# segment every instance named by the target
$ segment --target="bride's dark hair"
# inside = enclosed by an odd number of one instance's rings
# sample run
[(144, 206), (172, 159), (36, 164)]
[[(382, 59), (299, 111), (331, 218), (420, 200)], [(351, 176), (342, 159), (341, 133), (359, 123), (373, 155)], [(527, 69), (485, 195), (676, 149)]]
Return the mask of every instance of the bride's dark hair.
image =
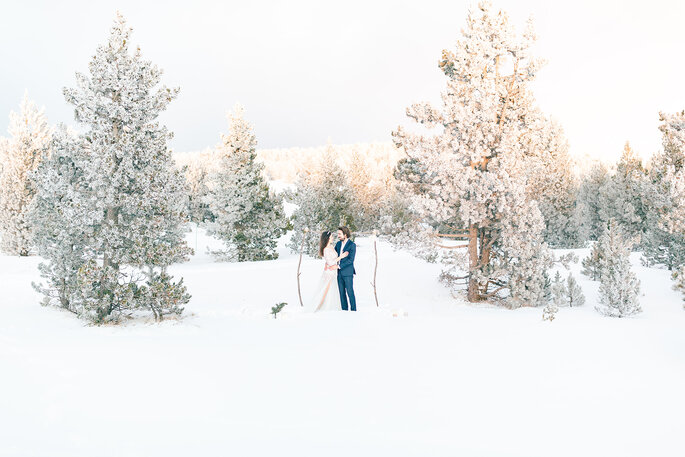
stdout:
[(331, 232), (329, 231), (323, 231), (320, 238), (319, 254), (322, 258), (323, 257), (325, 248), (328, 244), (331, 236)]

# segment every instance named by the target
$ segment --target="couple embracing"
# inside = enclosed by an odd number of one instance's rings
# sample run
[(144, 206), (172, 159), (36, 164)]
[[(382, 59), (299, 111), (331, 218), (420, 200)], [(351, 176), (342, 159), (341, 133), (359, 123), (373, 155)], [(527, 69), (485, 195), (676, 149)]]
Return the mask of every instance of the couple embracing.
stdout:
[[(356, 311), (356, 302), (353, 287), (353, 277), (356, 272), (354, 268), (354, 262), (356, 251), (356, 244), (350, 239), (351, 233), (347, 226), (338, 227), (337, 234), (338, 241), (334, 244), (335, 238), (330, 231), (322, 232), (320, 240), (319, 253), (325, 262), (322, 277), (314, 301), (315, 311), (326, 310), (348, 310), (348, 297), (349, 299), (349, 310)], [(340, 300), (340, 305), (337, 304), (337, 296)]]

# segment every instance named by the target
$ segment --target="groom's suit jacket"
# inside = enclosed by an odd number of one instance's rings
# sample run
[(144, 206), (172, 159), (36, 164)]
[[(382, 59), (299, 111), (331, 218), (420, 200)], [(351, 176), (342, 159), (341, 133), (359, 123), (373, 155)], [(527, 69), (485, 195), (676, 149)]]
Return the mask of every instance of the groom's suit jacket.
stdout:
[[(340, 268), (338, 271), (338, 276), (351, 276), (357, 273), (356, 272), (354, 266), (354, 262), (356, 251), (356, 245), (352, 240), (348, 239), (345, 245), (344, 250), (345, 252), (349, 252), (348, 256), (340, 260), (339, 263)], [(343, 242), (339, 241), (335, 244), (335, 249), (338, 255), (341, 255), (340, 249)]]

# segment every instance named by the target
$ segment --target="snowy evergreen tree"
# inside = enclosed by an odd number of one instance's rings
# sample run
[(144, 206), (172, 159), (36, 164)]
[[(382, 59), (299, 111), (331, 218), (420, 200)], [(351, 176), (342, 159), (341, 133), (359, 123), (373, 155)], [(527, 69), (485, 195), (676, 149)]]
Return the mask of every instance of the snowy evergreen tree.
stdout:
[(571, 307), (578, 306), (582, 306), (585, 302), (585, 297), (583, 293), (582, 294), (582, 289), (573, 276), (570, 273), (567, 279), (566, 289), (565, 304)]
[(579, 248), (585, 245), (589, 236), (587, 225), (583, 223), (581, 211), (576, 202), (577, 186), (572, 169), (572, 162), (568, 151), (569, 147), (561, 126), (554, 122), (549, 122), (542, 131), (543, 135), (540, 142), (541, 149), (532, 153), (528, 158), (529, 166), (525, 168), (528, 175), (528, 190), (531, 199), (537, 200), (541, 212), (545, 222), (545, 228), (543, 232), (543, 238), (550, 246), (558, 248)]
[(629, 256), (633, 243), (622, 235), (619, 225), (610, 221), (607, 229), (597, 243), (602, 249), (600, 261), (600, 284), (599, 289), (600, 303), (595, 307), (601, 314), (614, 317), (623, 317), (641, 312), (639, 301), (639, 295), (640, 283), (636, 276), (631, 270)]
[(218, 172), (210, 177), (206, 202), (215, 220), (207, 224), (208, 233), (224, 241), (226, 249), (211, 253), (223, 260), (242, 261), (268, 260), (277, 258), (276, 246), (278, 238), (287, 230), (288, 222), (283, 210), (282, 199), (273, 194), (262, 174), (263, 165), (256, 161), (256, 147), (257, 141), (251, 125), (244, 119), (244, 109), (238, 105), (229, 116), (229, 134), (223, 136), (218, 152), (221, 162)]
[[(442, 95), (442, 107), (435, 107), (428, 103), (419, 103), (408, 108), (406, 115), (430, 130), (430, 134), (416, 134), (400, 126), (393, 134), (396, 145), (408, 155), (400, 166), (405, 171), (397, 175), (408, 180), (406, 188), (413, 189), (411, 208), (425, 221), (434, 221), (433, 229), (450, 226), (468, 231), (468, 265), (464, 269), (468, 277), (468, 300), (473, 301), (499, 296), (508, 299), (512, 306), (537, 306), (544, 303), (544, 274), (551, 264), (552, 256), (542, 238), (544, 222), (536, 201), (531, 199), (527, 189), (525, 158), (541, 150), (546, 122), (536, 105), (529, 86), (542, 63), (529, 53), (535, 37), (530, 24), (521, 38), (517, 37), (505, 13), (493, 9), (490, 2), (484, 1), (469, 13), (467, 24), (454, 50), (444, 50), (439, 64), (447, 79), (447, 88)], [(429, 235), (424, 242), (435, 242)]]
[[(318, 253), (319, 236), (322, 231), (327, 230), (335, 231), (339, 225), (346, 225), (353, 231), (358, 230), (354, 218), (354, 206), (353, 193), (342, 170), (337, 164), (333, 155), (332, 150), (328, 149), (321, 157), (318, 163), (297, 179), (295, 191), (286, 192), (286, 199), (297, 206), (292, 216), (293, 233), (288, 245), (292, 252), (298, 253), (304, 236), (304, 250), (305, 254), (316, 257)], [(303, 231), (307, 228), (308, 232)]]
[(542, 318), (543, 320), (547, 320), (551, 322), (556, 318), (556, 314), (559, 310), (559, 308), (557, 304), (553, 301), (549, 301), (543, 309), (543, 313)]
[[(390, 195), (385, 201), (381, 211), (378, 227), (380, 237), (391, 243), (395, 248), (410, 252), (417, 257), (430, 262), (435, 262), (438, 255), (438, 249), (436, 245), (424, 241), (434, 233), (431, 225), (422, 220), (411, 207), (411, 197), (400, 191), (392, 191)], [(457, 257), (458, 267), (462, 264), (462, 260)]]
[(619, 225), (622, 231), (627, 237), (640, 241), (645, 230), (646, 222), (646, 210), (643, 200), (643, 190), (646, 180), (646, 174), (641, 162), (627, 142), (617, 166), (615, 174), (609, 178), (599, 190), (599, 218), (602, 223), (607, 223), (611, 218)]
[(685, 161), (685, 151), (683, 147), (682, 130), (685, 125), (685, 112), (671, 114), (660, 113), (662, 123), (660, 127), (663, 137), (663, 149), (652, 157), (649, 173), (649, 178), (644, 187), (643, 193), (644, 205), (647, 211), (646, 218), (646, 231), (641, 244), (643, 252), (643, 261), (647, 266), (662, 265), (671, 270), (675, 270), (685, 264), (685, 231), (669, 230), (665, 224), (679, 208), (677, 204), (678, 196), (674, 184), (674, 178), (683, 172)]
[(347, 176), (348, 186), (352, 192), (354, 211), (354, 219), (357, 223), (358, 229), (361, 230), (371, 231), (377, 229), (379, 225), (382, 209), (388, 201), (390, 194), (390, 189), (392, 184), (391, 175), (381, 176), (374, 176), (369, 168), (360, 151), (357, 148), (352, 154), (350, 161), (350, 166)]
[(559, 307), (564, 306), (567, 294), (567, 290), (566, 285), (562, 279), (560, 273), (557, 271), (551, 285), (552, 300), (555, 306)]
[(589, 233), (589, 239), (594, 240), (598, 240), (602, 232), (603, 221), (600, 217), (600, 208), (602, 204), (600, 197), (600, 190), (607, 182), (609, 178), (607, 167), (601, 163), (595, 163), (587, 174), (582, 179), (578, 190), (577, 201), (577, 206), (582, 216), (581, 218), (582, 224), (586, 226)]
[[(581, 273), (587, 276), (592, 280), (595, 281), (600, 279), (600, 265), (602, 256), (603, 248), (598, 241), (594, 242), (591, 249), (590, 255), (586, 258), (582, 260), (582, 269)], [(601, 235), (599, 239), (602, 239)]]
[[(683, 164), (685, 160), (685, 111), (673, 114), (667, 114), (661, 113), (662, 124), (660, 128), (663, 134), (664, 151), (661, 162), (663, 171), (663, 175), (661, 179), (662, 187), (667, 191), (665, 200), (667, 204), (662, 207), (661, 217), (659, 221), (659, 228), (669, 235), (674, 237), (678, 240), (685, 235), (685, 168)], [(685, 294), (685, 263), (673, 267), (672, 277), (674, 281), (673, 289)]]
[(11, 137), (3, 147), (2, 164), (0, 171), (0, 251), (12, 255), (28, 256), (31, 249), (31, 228), (28, 218), (28, 210), (35, 195), (35, 189), (29, 177), (30, 173), (36, 169), (47, 153), (53, 130), (49, 126), (43, 109), (39, 109), (25, 94), (18, 113), (11, 112), (10, 117), (9, 132)]
[(89, 310), (84, 308), (78, 274), (87, 261), (88, 257), (94, 255), (88, 247), (92, 244), (93, 230), (98, 216), (93, 207), (85, 174), (89, 158), (86, 140), (67, 131), (66, 127), (62, 126), (55, 133), (49, 155), (31, 176), (36, 188), (36, 195), (29, 209), (29, 217), (34, 229), (33, 236), (39, 256), (47, 261), (39, 264), (39, 271), (47, 284), (43, 285), (33, 284), (38, 291), (44, 294), (44, 305), (53, 303), (76, 314), (87, 316)]
[(568, 307), (580, 306), (585, 303), (585, 298), (580, 287), (574, 277), (570, 273), (565, 281), (562, 279), (561, 274), (557, 272), (551, 284), (552, 301), (556, 307), (570, 306)]
[(206, 202), (209, 191), (208, 186), (208, 182), (212, 172), (210, 169), (210, 162), (214, 160), (214, 154), (207, 152), (196, 153), (199, 157), (189, 163), (184, 164), (181, 168), (185, 177), (189, 193), (188, 212), (190, 221), (194, 222), (198, 224), (213, 221), (214, 217), (209, 209), (209, 205)]
[[(671, 277), (674, 282), (672, 288), (676, 291), (680, 292), (683, 296), (683, 301), (685, 301), (685, 266), (682, 266), (673, 271)], [(685, 303), (683, 305), (685, 308)]]
[[(41, 235), (61, 244), (64, 231), (67, 244), (80, 229), (84, 237), (83, 253), (76, 280), (81, 292), (74, 302), (62, 305), (95, 322), (115, 320), (125, 313), (138, 309), (149, 309), (157, 320), (170, 313), (180, 313), (190, 298), (181, 282), (173, 283), (165, 270), (174, 262), (186, 260), (191, 251), (184, 242), (184, 223), (186, 219), (187, 197), (183, 176), (174, 167), (166, 143), (171, 134), (157, 122), (158, 116), (177, 95), (179, 89), (155, 88), (161, 80), (161, 70), (141, 56), (140, 49), (129, 54), (130, 30), (121, 15), (117, 15), (107, 43), (99, 47), (89, 66), (90, 76), (77, 73), (77, 88), (63, 90), (66, 100), (75, 107), (75, 118), (85, 126), (85, 133), (66, 149), (79, 146), (83, 151), (63, 157), (78, 176), (78, 188), (66, 187), (64, 200), (51, 200), (52, 184), (45, 176), (61, 168), (53, 163), (36, 175), (40, 197), (59, 212), (77, 203), (86, 223), (78, 218)], [(53, 272), (62, 272), (68, 266), (56, 264), (65, 258), (57, 254), (43, 270), (47, 284), (43, 289), (51, 289), (60, 279), (52, 276)], [(54, 154), (58, 162), (65, 145), (58, 145)], [(59, 179), (59, 186), (72, 181)], [(67, 250), (70, 246), (60, 245), (58, 249)], [(79, 198), (73, 203), (69, 202), (72, 196)]]

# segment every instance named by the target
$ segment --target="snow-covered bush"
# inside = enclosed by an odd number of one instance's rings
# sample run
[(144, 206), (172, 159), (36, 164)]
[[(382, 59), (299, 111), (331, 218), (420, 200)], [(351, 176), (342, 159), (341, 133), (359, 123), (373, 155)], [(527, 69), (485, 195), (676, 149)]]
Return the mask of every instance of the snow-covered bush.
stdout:
[[(671, 276), (674, 282), (673, 285), (673, 290), (680, 292), (683, 296), (683, 300), (685, 301), (685, 266), (681, 266), (673, 272)], [(683, 305), (685, 308), (685, 303)]]
[[(547, 320), (551, 322), (556, 318), (556, 314), (559, 310), (559, 297), (561, 297), (562, 292), (560, 289), (563, 285), (560, 280), (560, 278), (558, 283), (555, 276), (555, 282), (550, 284), (550, 288), (552, 292), (553, 296), (546, 301), (546, 305), (543, 309), (542, 319)], [(557, 272), (557, 277), (559, 274)]]

